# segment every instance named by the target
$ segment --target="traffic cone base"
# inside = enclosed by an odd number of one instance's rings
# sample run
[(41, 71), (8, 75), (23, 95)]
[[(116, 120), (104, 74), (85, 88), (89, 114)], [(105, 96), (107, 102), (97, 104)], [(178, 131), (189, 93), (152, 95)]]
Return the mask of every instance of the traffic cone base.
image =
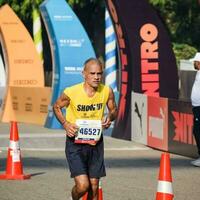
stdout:
[(23, 168), (22, 164), (21, 155), (19, 144), (19, 139), (17, 123), (15, 122), (11, 122), (10, 139), (10, 144), (8, 150), (7, 159), (6, 170), (5, 174), (0, 174), (0, 180), (21, 180), (28, 179), (32, 176), (30, 175), (24, 175), (23, 172)]
[(168, 194), (157, 192), (156, 199), (157, 200), (173, 200), (173, 196), (175, 195), (169, 194)]
[(24, 174), (20, 175), (13, 175), (5, 174), (1, 174), (0, 176), (0, 180), (21, 180), (30, 179), (31, 175), (22, 175)]

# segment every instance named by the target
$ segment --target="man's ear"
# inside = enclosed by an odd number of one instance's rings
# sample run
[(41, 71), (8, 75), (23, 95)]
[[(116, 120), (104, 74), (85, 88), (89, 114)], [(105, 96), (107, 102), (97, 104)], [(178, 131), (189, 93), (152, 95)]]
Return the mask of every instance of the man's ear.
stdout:
[(85, 80), (85, 73), (86, 72), (82, 71), (82, 75)]

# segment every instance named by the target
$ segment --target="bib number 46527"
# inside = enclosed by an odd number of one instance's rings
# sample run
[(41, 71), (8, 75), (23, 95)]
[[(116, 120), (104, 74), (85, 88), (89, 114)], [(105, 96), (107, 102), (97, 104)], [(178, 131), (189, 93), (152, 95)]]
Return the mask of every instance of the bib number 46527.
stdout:
[(101, 120), (92, 120), (78, 119), (77, 118), (76, 123), (79, 128), (77, 135), (75, 138), (75, 143), (89, 144), (94, 145), (100, 140), (102, 132), (102, 129)]
[(97, 128), (80, 128), (79, 132), (83, 135), (99, 135), (101, 132), (101, 130)]

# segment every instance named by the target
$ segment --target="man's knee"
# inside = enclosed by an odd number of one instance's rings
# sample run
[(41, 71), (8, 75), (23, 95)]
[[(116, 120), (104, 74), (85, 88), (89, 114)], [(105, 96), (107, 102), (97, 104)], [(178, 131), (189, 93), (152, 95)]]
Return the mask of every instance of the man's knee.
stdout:
[(98, 192), (99, 184), (99, 180), (97, 179), (90, 179), (91, 188), (93, 192), (93, 193), (97, 193)]
[(91, 184), (91, 187), (94, 192), (97, 192), (98, 190), (98, 184)]
[(88, 191), (89, 187), (89, 182), (87, 181), (82, 182), (76, 183), (76, 189), (78, 193), (84, 193)]

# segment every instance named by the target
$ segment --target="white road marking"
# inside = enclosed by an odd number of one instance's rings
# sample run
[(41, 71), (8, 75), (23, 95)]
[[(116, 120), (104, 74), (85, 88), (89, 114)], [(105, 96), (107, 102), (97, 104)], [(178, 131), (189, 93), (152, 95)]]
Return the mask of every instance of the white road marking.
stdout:
[(148, 150), (151, 148), (145, 147), (119, 147), (115, 148), (106, 148), (103, 150), (108, 151), (139, 151)]
[[(106, 148), (103, 150), (108, 151), (141, 151), (148, 150), (151, 148), (145, 147), (129, 147), (131, 148), (126, 147), (122, 147), (120, 148)], [(40, 151), (44, 152), (47, 151), (54, 152), (59, 151), (57, 152), (63, 151), (66, 149), (64, 148), (20, 148), (22, 152), (23, 151)], [(5, 151), (9, 148), (7, 147), (0, 147), (0, 150)]]
[[(20, 134), (20, 138), (53, 138), (57, 137), (60, 138), (64, 138), (66, 137), (65, 133), (61, 134), (63, 133), (60, 134), (54, 133), (45, 134), (47, 133), (39, 133), (35, 134), (33, 133), (31, 134)], [(11, 137), (7, 134), (0, 134), (0, 138), (8, 138)]]

